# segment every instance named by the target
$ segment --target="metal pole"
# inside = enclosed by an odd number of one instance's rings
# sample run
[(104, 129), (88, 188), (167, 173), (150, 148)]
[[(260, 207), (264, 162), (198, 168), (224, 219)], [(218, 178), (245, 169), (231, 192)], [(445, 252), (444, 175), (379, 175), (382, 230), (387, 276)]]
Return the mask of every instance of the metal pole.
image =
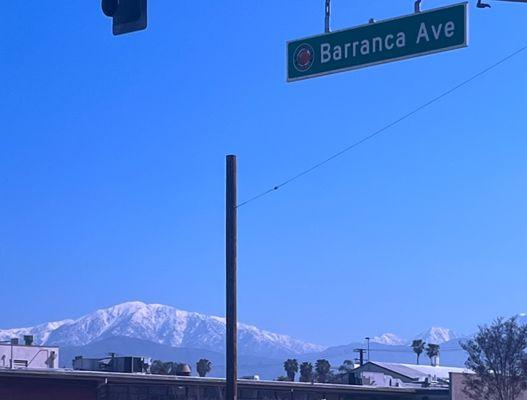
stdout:
[(364, 354), (366, 351), (366, 349), (358, 348), (359, 349), (355, 349), (352, 351), (359, 353), (359, 360), (360, 366), (364, 365)]
[(226, 363), (227, 367), (226, 384), (226, 400), (237, 400), (237, 164), (235, 155), (228, 155), (226, 161)]
[(331, 0), (325, 0), (325, 33), (330, 33), (330, 23), (331, 5)]
[(360, 364), (361, 366), (364, 365), (364, 349), (362, 349), (359, 351), (360, 357)]

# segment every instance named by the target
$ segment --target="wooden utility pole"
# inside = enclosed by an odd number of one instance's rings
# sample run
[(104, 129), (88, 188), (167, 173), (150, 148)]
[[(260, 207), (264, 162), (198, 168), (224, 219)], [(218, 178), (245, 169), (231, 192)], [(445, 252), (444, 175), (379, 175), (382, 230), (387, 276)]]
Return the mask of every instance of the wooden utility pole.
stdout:
[(226, 400), (237, 400), (237, 161), (235, 155), (228, 155), (226, 161), (226, 363), (227, 367), (226, 382)]

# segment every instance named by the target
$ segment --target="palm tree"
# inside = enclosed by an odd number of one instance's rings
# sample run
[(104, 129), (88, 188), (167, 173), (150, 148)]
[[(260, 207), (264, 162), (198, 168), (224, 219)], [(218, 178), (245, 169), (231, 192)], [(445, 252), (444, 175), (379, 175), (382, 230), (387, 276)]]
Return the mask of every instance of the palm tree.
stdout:
[(200, 377), (204, 377), (211, 371), (212, 367), (212, 362), (207, 359), (200, 359), (196, 364), (196, 369)]
[(289, 379), (289, 381), (293, 381), (295, 380), (295, 376), (299, 369), (298, 361), (295, 359), (289, 359), (284, 362), (284, 368)]
[(313, 366), (311, 363), (307, 362), (303, 362), (300, 366), (300, 382), (311, 382), (313, 379)]
[(419, 366), (419, 360), (420, 356), (423, 352), (425, 348), (425, 344), (426, 344), (423, 340), (419, 339), (415, 340), (413, 340), (412, 345), (413, 351), (416, 353), (417, 357), (417, 363)]
[(349, 360), (345, 360), (342, 364), (338, 369), (339, 372), (344, 374), (347, 373), (351, 372), (355, 367), (355, 365), (353, 361)]
[(318, 382), (323, 383), (327, 382), (328, 378), (330, 374), (331, 366), (329, 362), (325, 359), (320, 359), (316, 361), (315, 368), (317, 374)]
[(439, 357), (440, 353), (440, 345), (434, 344), (428, 344), (426, 351), (427, 356), (429, 357), (432, 365), (434, 365), (434, 358)]

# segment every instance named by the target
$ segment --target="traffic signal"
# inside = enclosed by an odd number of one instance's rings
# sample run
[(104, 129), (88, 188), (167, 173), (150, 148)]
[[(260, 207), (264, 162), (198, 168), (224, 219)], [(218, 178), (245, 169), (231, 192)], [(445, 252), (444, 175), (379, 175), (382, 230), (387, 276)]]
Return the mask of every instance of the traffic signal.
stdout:
[(147, 26), (147, 0), (102, 0), (102, 9), (105, 15), (113, 18), (113, 34), (118, 35), (145, 29)]

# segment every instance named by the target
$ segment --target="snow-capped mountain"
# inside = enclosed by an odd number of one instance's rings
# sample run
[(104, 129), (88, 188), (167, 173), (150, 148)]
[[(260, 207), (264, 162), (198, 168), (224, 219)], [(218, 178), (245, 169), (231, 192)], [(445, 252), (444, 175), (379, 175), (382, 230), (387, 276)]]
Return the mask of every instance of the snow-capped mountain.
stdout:
[(460, 339), (464, 336), (459, 335), (450, 329), (441, 327), (433, 327), (421, 333), (412, 339), (419, 339), (423, 340), (427, 343), (440, 344), (456, 339)]
[(33, 335), (36, 343), (40, 344), (47, 343), (49, 338), (50, 334), (57, 329), (65, 325), (69, 324), (73, 322), (73, 320), (65, 320), (61, 321), (58, 321), (41, 324), (34, 327), (24, 328), (16, 328), (12, 329), (0, 330), (0, 341), (6, 341), (12, 338), (20, 338), (25, 335)]
[[(370, 342), (386, 345), (400, 346), (401, 345), (411, 345), (412, 341), (419, 339), (423, 340), (427, 343), (437, 344), (441, 344), (455, 340), (464, 338), (467, 336), (460, 335), (450, 329), (441, 327), (432, 327), (427, 330), (422, 332), (414, 337), (410, 340), (402, 338), (392, 333), (388, 333), (372, 338)], [(527, 323), (527, 316), (526, 318), (525, 317)]]
[[(140, 302), (128, 302), (105, 309), (98, 310), (75, 320), (68, 320), (44, 324), (29, 328), (0, 330), (0, 339), (5, 340), (27, 334), (35, 335), (35, 343), (65, 346), (82, 346), (111, 337), (127, 337), (175, 347), (195, 348), (223, 352), (225, 347), (226, 322), (224, 318), (217, 317), (179, 310), (169, 306), (157, 304), (147, 304)], [(239, 354), (273, 357), (280, 357), (322, 351), (324, 347), (260, 329), (256, 327), (239, 323), (238, 328)]]
[(405, 340), (392, 333), (386, 333), (379, 336), (377, 336), (371, 339), (372, 342), (375, 343), (389, 345), (402, 345), (407, 344)]

